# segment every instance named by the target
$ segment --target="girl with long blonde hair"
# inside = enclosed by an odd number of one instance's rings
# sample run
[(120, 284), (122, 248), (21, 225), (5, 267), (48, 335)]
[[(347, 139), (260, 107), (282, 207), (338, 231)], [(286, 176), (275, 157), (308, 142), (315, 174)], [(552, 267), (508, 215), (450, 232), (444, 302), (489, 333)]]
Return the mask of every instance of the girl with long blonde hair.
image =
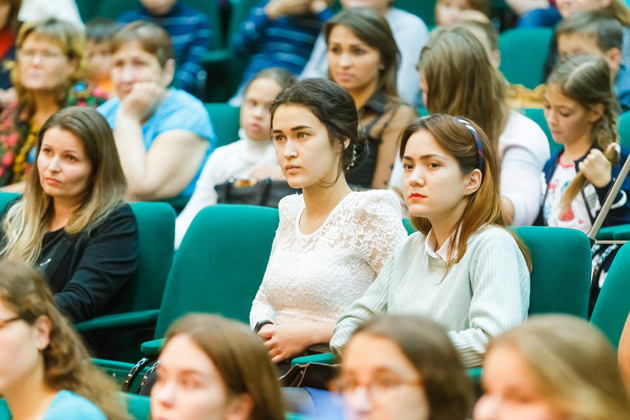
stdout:
[(512, 420), (529, 419), (552, 420), (574, 419), (585, 420), (626, 420), (630, 412), (630, 398), (617, 365), (614, 349), (603, 334), (584, 320), (566, 315), (545, 315), (536, 317), (496, 338), (490, 343), (484, 364), (482, 387), (485, 392), (476, 405), (473, 416), (475, 420)]
[[(506, 101), (506, 84), (501, 74), (493, 66), (483, 45), (468, 29), (460, 27), (449, 29), (436, 29), (430, 41), (423, 49), (418, 64), (420, 75), (420, 84), (425, 104), (430, 114), (443, 113), (453, 116), (463, 116), (477, 123), (487, 135), (498, 161), (502, 212), (506, 223), (518, 226), (530, 225), (534, 222), (540, 205), (540, 172), (550, 153), (547, 139), (541, 128), (533, 121), (510, 109)], [(391, 185), (400, 185), (403, 169), (399, 167), (392, 176)]]
[(402, 132), (400, 156), (404, 168), (403, 193), (413, 224), (419, 232), (412, 234), (398, 246), (366, 293), (352, 305), (351, 309), (338, 319), (331, 342), (333, 352), (342, 353), (351, 334), (360, 324), (380, 313), (414, 313), (429, 316), (447, 329), (466, 367), (480, 366), (489, 339), (524, 321), (527, 317), (529, 302), (530, 261), (528, 251), (522, 242), (505, 229), (498, 187), (498, 165), (494, 148), (481, 128), (468, 119), (441, 114), (435, 114), (417, 120)]
[(23, 263), (14, 261), (1, 261), (0, 266), (0, 394), (5, 399), (0, 399), (0, 418), (24, 419), (71, 420), (91, 419), (96, 420), (127, 420), (128, 416), (121, 404), (112, 381), (92, 365), (88, 354), (79, 337), (67, 320), (56, 307), (54, 299), (41, 274)]
[(129, 205), (124, 202), (126, 183), (115, 146), (112, 132), (104, 117), (91, 108), (72, 107), (63, 110), (51, 117), (40, 129), (36, 152), (36, 163), (29, 178), (24, 195), (11, 202), (0, 216), (0, 259), (20, 260), (38, 268), (44, 272), (60, 309), (72, 322), (79, 322), (115, 309), (117, 295), (124, 293), (124, 287), (135, 274), (138, 261), (138, 234), (136, 221)]

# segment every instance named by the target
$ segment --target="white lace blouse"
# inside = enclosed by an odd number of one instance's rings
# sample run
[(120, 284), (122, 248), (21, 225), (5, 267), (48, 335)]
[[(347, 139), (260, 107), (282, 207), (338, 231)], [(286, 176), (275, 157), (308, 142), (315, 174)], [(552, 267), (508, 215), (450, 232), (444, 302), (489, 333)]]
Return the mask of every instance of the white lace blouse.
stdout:
[(384, 190), (375, 190), (364, 192), (354, 192), (345, 197), (332, 211), (322, 226), (312, 234), (302, 234), (299, 229), (299, 221), (305, 206), (302, 195), (287, 196), (279, 203), (280, 221), (263, 281), (255, 298), (250, 315), (251, 326), (262, 320), (270, 320), (276, 323), (293, 322), (334, 322), (366, 291), (396, 247), (407, 235), (402, 223), (399, 203), (394, 193)]

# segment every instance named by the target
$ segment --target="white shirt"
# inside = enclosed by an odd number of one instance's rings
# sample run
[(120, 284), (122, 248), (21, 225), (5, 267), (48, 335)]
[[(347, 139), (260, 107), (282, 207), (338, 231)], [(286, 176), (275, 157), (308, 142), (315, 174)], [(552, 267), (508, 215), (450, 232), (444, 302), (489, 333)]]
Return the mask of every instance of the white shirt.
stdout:
[(22, 22), (27, 22), (47, 19), (48, 18), (54, 18), (67, 21), (73, 24), (79, 29), (83, 31), (84, 25), (81, 19), (75, 0), (23, 0), (18, 16), (18, 19)]
[[(399, 9), (391, 8), (385, 16), (390, 26), (401, 56), (397, 78), (398, 93), (409, 104), (421, 105), (421, 93), (419, 87), (419, 74), (416, 67), (422, 49), (429, 39), (429, 32), (424, 22), (417, 16)], [(327, 46), (324, 37), (321, 33), (315, 43), (312, 54), (299, 78), (314, 78), (327, 77), (328, 71)]]
[(275, 323), (294, 322), (333, 322), (351, 306), (354, 301), (361, 297), (374, 280), (390, 255), (407, 234), (402, 224), (398, 201), (391, 192), (382, 190), (350, 193), (335, 207), (321, 227), (316, 231), (308, 235), (300, 233), (299, 222), (305, 207), (303, 195), (292, 195), (281, 200), (279, 207), (280, 221), (265, 274), (251, 310), (250, 319), (252, 327), (261, 320), (270, 320)]
[[(561, 207), (560, 203), (563, 194), (576, 176), (575, 164), (564, 165), (559, 162), (550, 181), (545, 201), (543, 207), (543, 214), (548, 226), (570, 228), (580, 230), (585, 233), (589, 232), (592, 226), (591, 222), (585, 202), (581, 192), (576, 197), (572, 202), (570, 208), (561, 215)], [(598, 196), (592, 184), (588, 184), (584, 189), (584, 194)]]
[(254, 141), (246, 137), (243, 129), (239, 133), (241, 140), (216, 149), (209, 157), (201, 173), (190, 200), (180, 215), (176, 218), (175, 248), (178, 249), (187, 230), (195, 216), (204, 208), (217, 203), (217, 193), (214, 187), (223, 183), (232, 177), (236, 179), (248, 179), (252, 171), (259, 167), (277, 164), (277, 160), (273, 144), (269, 141)]
[[(528, 226), (532, 225), (539, 212), (541, 203), (541, 190), (540, 175), (546, 162), (550, 157), (549, 143), (543, 130), (534, 121), (515, 111), (511, 111), (506, 125), (499, 138), (498, 147), (498, 154), (500, 165), (500, 193), (511, 201), (515, 210), (512, 226)], [(402, 191), (402, 178), (403, 170), (401, 161), (397, 157), (390, 180), (390, 189), (397, 191)]]

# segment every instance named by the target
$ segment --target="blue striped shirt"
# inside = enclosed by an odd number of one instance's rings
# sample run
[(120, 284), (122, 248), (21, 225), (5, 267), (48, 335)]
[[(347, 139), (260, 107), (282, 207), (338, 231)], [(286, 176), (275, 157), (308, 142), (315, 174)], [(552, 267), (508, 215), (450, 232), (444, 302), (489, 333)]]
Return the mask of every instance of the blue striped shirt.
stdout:
[(126, 24), (137, 20), (148, 21), (164, 28), (171, 36), (176, 57), (177, 67), (174, 82), (174, 87), (188, 91), (193, 92), (196, 86), (197, 74), (202, 71), (201, 60), (204, 54), (208, 51), (212, 34), (210, 23), (206, 15), (181, 3), (177, 2), (169, 12), (160, 16), (151, 15), (149, 11), (143, 7), (123, 13), (119, 18), (119, 22)]
[(252, 55), (250, 62), (244, 73), (243, 83), (245, 83), (259, 71), (271, 67), (281, 67), (299, 75), (308, 61), (317, 38), (324, 22), (334, 15), (330, 9), (326, 9), (318, 14), (282, 16), (275, 20), (270, 20), (266, 15), (264, 9), (270, 0), (261, 0), (251, 11), (246, 20), (241, 24), (240, 29), (234, 36), (232, 41), (234, 50), (241, 55)]

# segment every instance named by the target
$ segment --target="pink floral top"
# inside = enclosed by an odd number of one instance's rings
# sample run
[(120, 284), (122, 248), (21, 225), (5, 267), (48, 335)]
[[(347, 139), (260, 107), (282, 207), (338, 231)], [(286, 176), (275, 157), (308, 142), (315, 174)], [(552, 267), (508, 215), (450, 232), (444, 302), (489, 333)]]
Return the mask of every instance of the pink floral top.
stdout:
[[(31, 118), (34, 110), (23, 107), (20, 109), (17, 103), (3, 111), (0, 115), (0, 187), (23, 181), (30, 171), (35, 159), (39, 128), (33, 124)], [(102, 90), (79, 82), (69, 93), (65, 106), (89, 106), (95, 108), (107, 101), (108, 95)]]

